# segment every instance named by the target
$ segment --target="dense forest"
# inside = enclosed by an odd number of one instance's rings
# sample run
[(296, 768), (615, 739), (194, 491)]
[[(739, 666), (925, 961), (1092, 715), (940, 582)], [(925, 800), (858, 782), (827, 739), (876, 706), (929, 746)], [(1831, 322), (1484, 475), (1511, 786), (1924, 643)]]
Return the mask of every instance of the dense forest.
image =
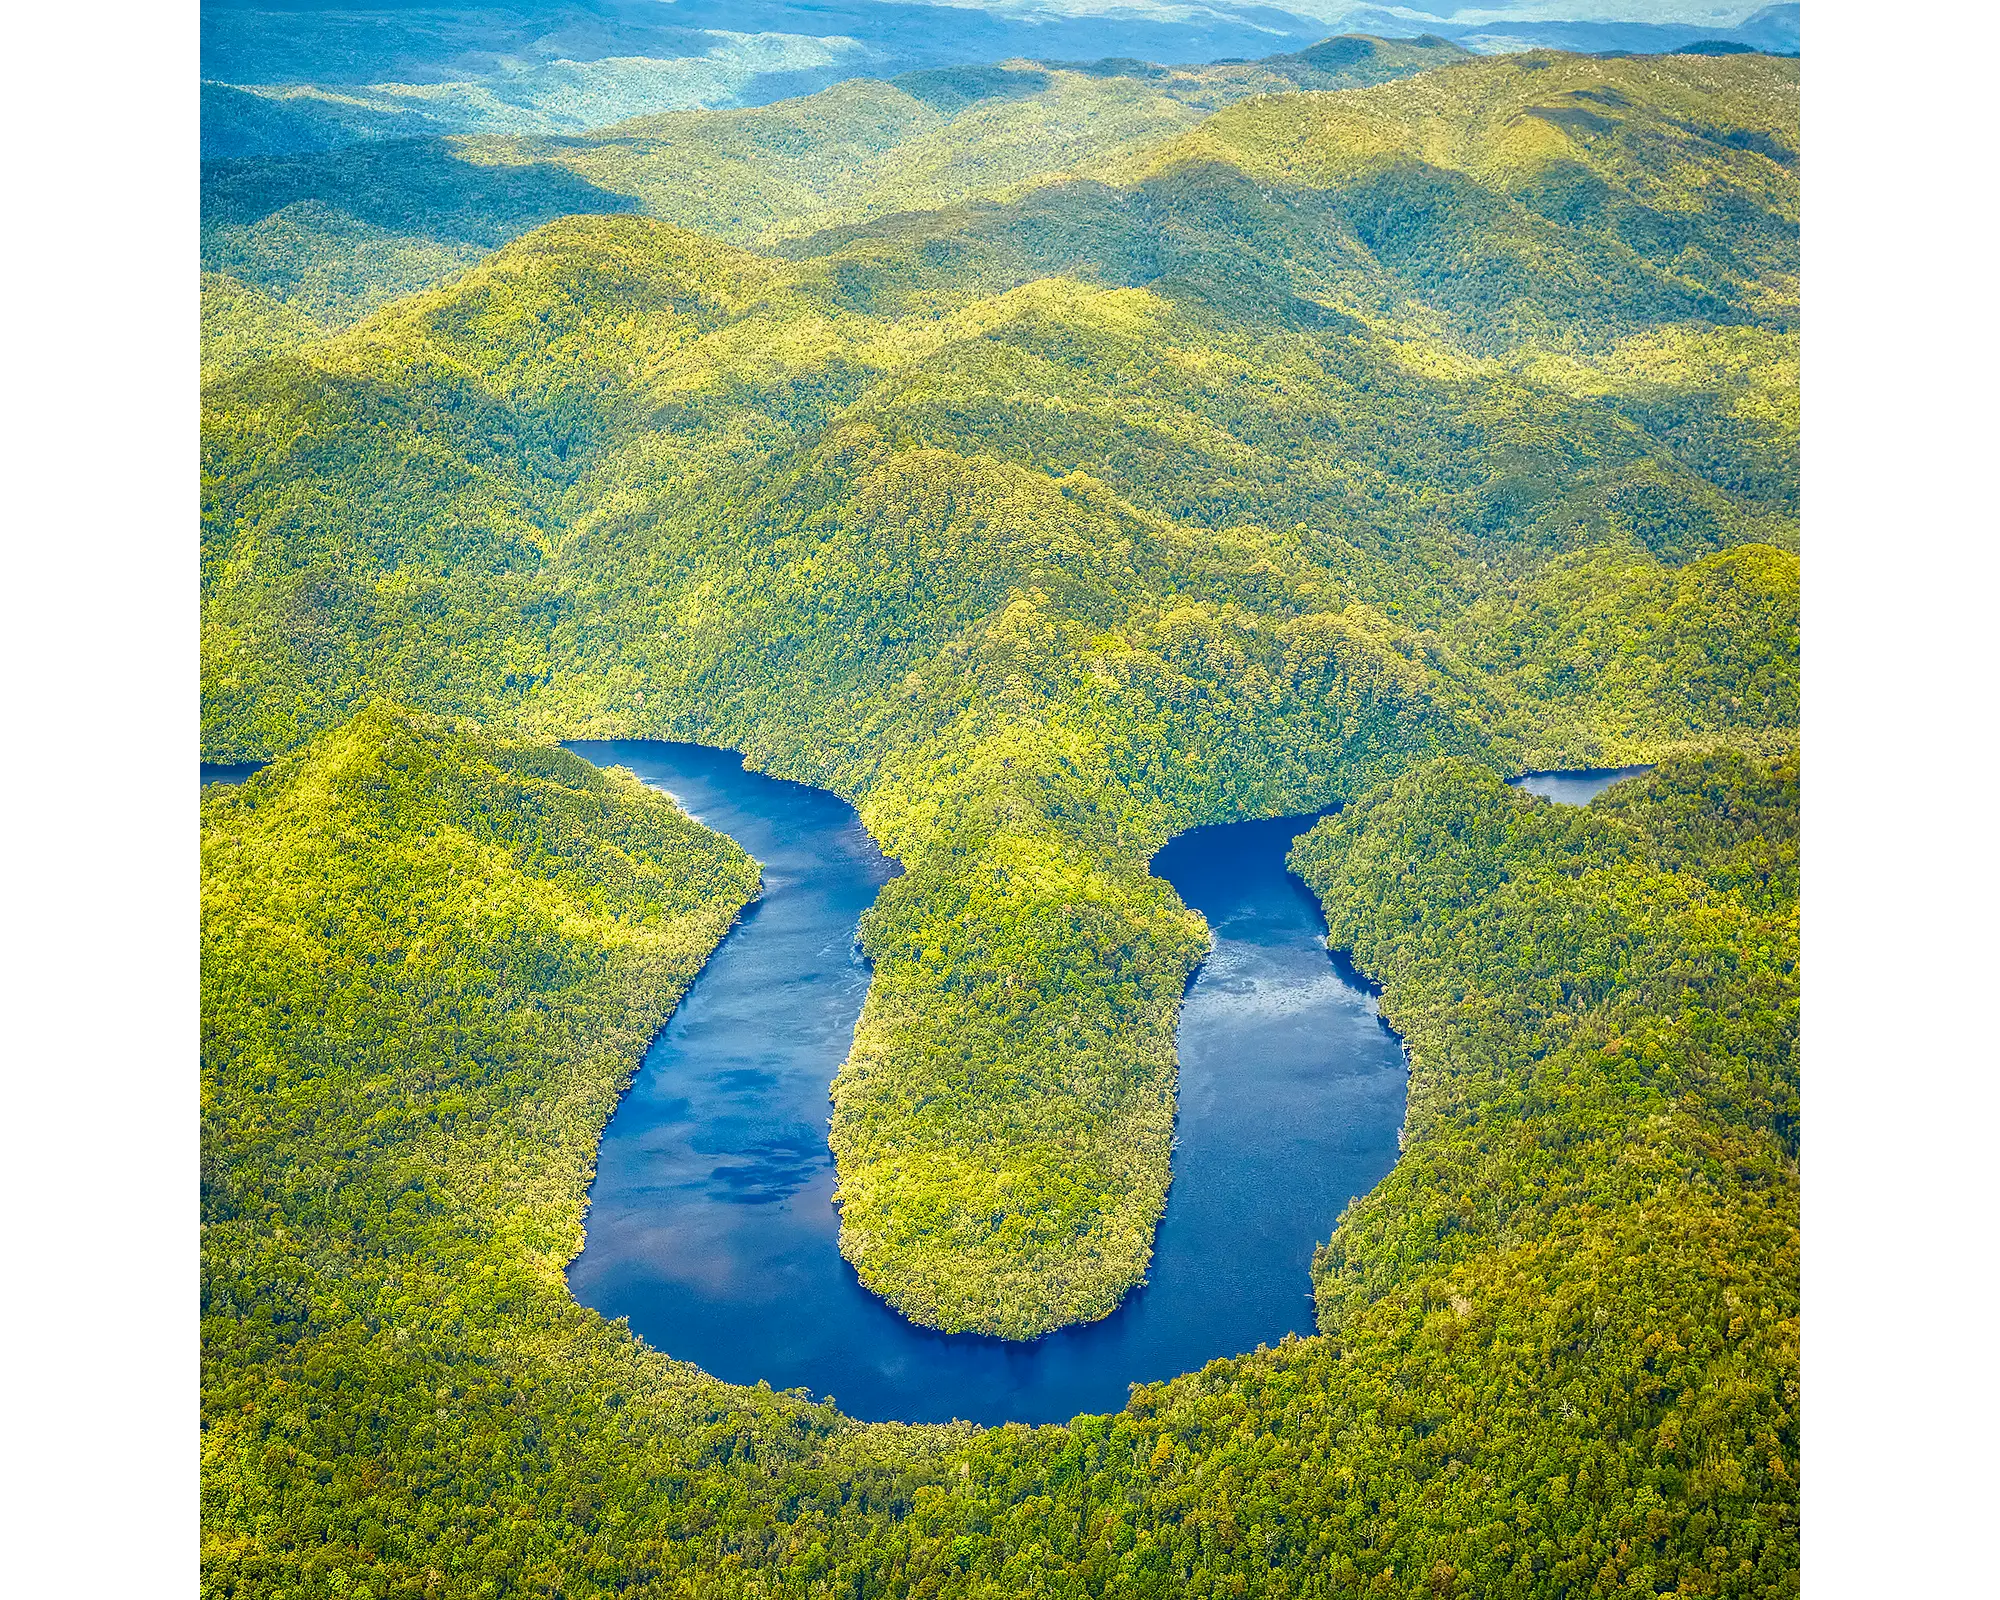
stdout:
[[(1189, 131), (1211, 111), (1258, 94), (1342, 89), (1390, 80), (1468, 56), (1444, 40), (1339, 39), (1260, 61), (1170, 68), (1130, 59), (925, 68), (886, 80), (854, 78), (819, 93), (766, 106), (654, 113), (563, 136), (514, 131), (418, 138), (419, 129), (350, 149), (297, 148), (211, 162), (203, 168), (203, 268), (330, 325), (345, 325), (394, 295), (441, 282), (498, 245), (567, 213), (642, 213), (740, 244), (765, 244), (903, 211), (989, 197), (1062, 171), (1085, 176), (1168, 135)], [(350, 118), (360, 110), (350, 93), (337, 108)], [(281, 103), (251, 101), (263, 117)], [(428, 116), (404, 104), (397, 117)]]
[(1678, 757), (1577, 811), (1514, 793), (1478, 764), (1448, 757), (1374, 789), (1298, 845), (1297, 859), (1411, 1046), (1412, 1106), (1404, 1156), (1388, 1181), (1344, 1216), (1315, 1265), (1321, 1333), (1136, 1390), (1124, 1412), (1041, 1429), (860, 1425), (800, 1395), (720, 1384), (576, 1305), (564, 1285), (599, 1127), (647, 1034), (756, 883), (751, 864), (657, 796), (560, 753), (380, 705), (204, 807), (204, 1477), (207, 1592), (357, 1597), (598, 1592), (785, 1595), (1786, 1594), (1797, 1587), (1797, 761), (1725, 749)]
[[(398, 0), (205, 0), (201, 7), (202, 155), (208, 161), (324, 152), (369, 142), (484, 133), (575, 136), (633, 116), (697, 108), (758, 107), (864, 75), (879, 79), (1008, 64), (1025, 57), (1048, 57), (1033, 65), (1162, 74), (1161, 64), (1219, 63), (1322, 43), (1331, 25), (1386, 24), (1391, 14), (1368, 6), (1313, 6), (1309, 16), (1250, 0), (1213, 0), (1201, 7), (1100, 7), (1087, 0), (1058, 0), (1026, 11), (1006, 0), (894, 0), (679, 0), (664, 11), (657, 0)], [(1487, 52), (1544, 47), (1583, 51), (1769, 51), (1797, 55), (1800, 35), (1797, 0), (1779, 0), (1729, 25), (1713, 12), (1695, 21), (1566, 21), (1512, 12), (1496, 29), (1497, 14), (1398, 6), (1389, 29), (1432, 45)], [(1295, 82), (1290, 87), (1335, 88), (1347, 83)]]
[[(277, 759), (241, 790), (204, 797), (205, 1447), (209, 1580), (216, 1593), (1335, 1594), (1781, 1593), (1796, 1586), (1798, 63), (1757, 55), (1470, 57), (1442, 41), (1337, 40), (1291, 56), (1205, 68), (1020, 64), (848, 84), (769, 108), (678, 113), (574, 137), (381, 141), (204, 169), (203, 759)], [(1171, 1175), (1178, 1007), (1208, 932), (1147, 864), (1184, 827), (1343, 806), (1293, 857), (1412, 1054), (1403, 1160), (1335, 1229), (1313, 1272), (1321, 1334), (1138, 1391), (1124, 1413), (1048, 1430), (862, 1426), (800, 1396), (726, 1387), (576, 1306), (564, 1286), (598, 1134), (642, 1047), (756, 886), (755, 865), (663, 800), (552, 747), (571, 737), (694, 738), (847, 796), (902, 869), (861, 923), (874, 981), (832, 1100), (842, 1249), (866, 1285), (921, 1325), (1020, 1338), (1107, 1315), (1145, 1273)], [(1653, 773), (1572, 811), (1506, 789), (1522, 769), (1649, 762)]]

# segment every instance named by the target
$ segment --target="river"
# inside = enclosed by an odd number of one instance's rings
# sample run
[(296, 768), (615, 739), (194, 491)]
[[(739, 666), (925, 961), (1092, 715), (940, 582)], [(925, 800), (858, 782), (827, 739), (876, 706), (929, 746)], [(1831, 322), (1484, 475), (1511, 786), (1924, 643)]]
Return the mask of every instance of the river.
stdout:
[(743, 771), (739, 756), (699, 746), (653, 742), (581, 742), (569, 746), (596, 763), (625, 765), (760, 860), (765, 890), (718, 948), (652, 1047), (606, 1129), (586, 1221), (586, 1247), (569, 1274), (578, 1299), (725, 1381), (807, 1388), (862, 1420), (1051, 1422), (1124, 1405), (1130, 1383), (1160, 1380), (1314, 1327), (1308, 1262), (1349, 1200), (1370, 1190), (1394, 1164), (1407, 1084), (1401, 1049), (1364, 984), (1329, 957), (1316, 901), (1282, 863), (1292, 840), (1315, 820), (1306, 816), (1196, 829), (1169, 842), (1152, 864), (1211, 923), (1216, 946), (1191, 986), (1181, 1017), (1179, 1111), (1173, 1180), (1148, 1279), (1106, 1320), (1023, 1343), (919, 1329), (863, 1288), (837, 1249), (827, 1087), (847, 1051), (869, 979), (853, 939), (858, 916), (893, 873), (850, 807), (827, 792)]

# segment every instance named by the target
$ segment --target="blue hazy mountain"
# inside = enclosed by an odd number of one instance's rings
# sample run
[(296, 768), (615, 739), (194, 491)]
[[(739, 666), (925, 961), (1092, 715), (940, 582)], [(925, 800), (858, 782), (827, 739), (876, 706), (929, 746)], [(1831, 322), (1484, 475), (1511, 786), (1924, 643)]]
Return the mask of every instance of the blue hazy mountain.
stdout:
[[(1585, 52), (1653, 52), (1730, 46), (1789, 53), (1798, 51), (1798, 5), (1772, 6), (1747, 14), (1673, 0), (1566, 0), (1483, 7), (1342, 6), (1337, 0), (1299, 0), (1300, 9), (1212, 0), (1193, 5), (1143, 0), (1108, 13), (1083, 10), (1094, 0), (988, 0), (980, 5), (903, 3), (894, 0), (512, 0), (462, 7), (384, 0), (328, 5), (309, 0), (205, 0), (202, 10), (203, 158), (213, 160), (323, 152), (374, 139), (463, 133), (560, 134), (665, 111), (769, 104), (855, 78), (888, 78), (914, 70), (1025, 59), (1077, 62), (1112, 57), (1171, 64), (1265, 58), (1347, 31), (1389, 38), (1439, 37), (1484, 54), (1545, 46)], [(1569, 6), (1617, 15), (1567, 19), (1546, 14)]]

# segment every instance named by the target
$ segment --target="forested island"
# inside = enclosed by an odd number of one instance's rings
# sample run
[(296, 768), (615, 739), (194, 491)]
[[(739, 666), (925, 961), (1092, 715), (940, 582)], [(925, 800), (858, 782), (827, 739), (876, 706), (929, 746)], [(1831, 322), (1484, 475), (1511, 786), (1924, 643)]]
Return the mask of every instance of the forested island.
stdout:
[[(1472, 57), (1445, 42), (1342, 40), (1272, 61), (1192, 68), (1031, 63), (848, 84), (755, 111), (684, 112), (561, 139), (428, 138), (217, 163), (204, 171), (203, 761), (272, 764), (203, 798), (204, 1584), (216, 1595), (646, 1594), (1784, 1594), (1797, 1590), (1798, 62), (1754, 54)], [(845, 796), (901, 869), (860, 922), (873, 981), (831, 1101), (842, 1250), (865, 1286), (920, 1326), (1020, 1340), (1110, 1315), (1145, 1273), (1172, 1174), (1178, 1009), (1209, 932), (1147, 863), (1189, 826), (1338, 809), (1291, 856), (1410, 1053), (1410, 1111), (1396, 1168), (1326, 1229), (1312, 1272), (1318, 1334), (1235, 1355), (1063, 1427), (861, 1424), (805, 1394), (722, 1384), (569, 1295), (598, 1137), (642, 1051), (758, 886), (756, 863), (655, 792), (557, 748), (574, 738), (693, 739)], [(1652, 769), (1575, 808), (1508, 789), (1521, 771), (1647, 764)]]

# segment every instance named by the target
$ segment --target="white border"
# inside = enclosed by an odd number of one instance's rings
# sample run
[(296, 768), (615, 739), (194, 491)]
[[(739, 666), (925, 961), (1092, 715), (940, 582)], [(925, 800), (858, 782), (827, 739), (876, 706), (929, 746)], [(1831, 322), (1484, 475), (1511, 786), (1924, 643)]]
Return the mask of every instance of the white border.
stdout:
[(1987, 1541), (1995, 1491), (1994, 1158), (2000, 1049), (1986, 1011), (1994, 957), (1996, 797), (1993, 785), (1996, 490), (1993, 485), (1996, 284), (1992, 112), (1999, 29), (1990, 10), (1960, 2), (1904, 8), (1816, 1), (1804, 38), (1806, 275), (1805, 450), (1805, 1284), (1803, 1418), (1806, 1594), (1869, 1596), (1992, 1593)]
[(9, 759), (2, 797), (6, 875), (5, 1212), (9, 1225), (4, 1353), (11, 1403), (1, 1494), (10, 1514), (6, 1587), (18, 1595), (166, 1596), (195, 1593), (198, 1578), (197, 807), (197, 8), (186, 0), (77, 6), (38, 0), (8, 9), (12, 94), (0, 290), (8, 324), (4, 663)]

